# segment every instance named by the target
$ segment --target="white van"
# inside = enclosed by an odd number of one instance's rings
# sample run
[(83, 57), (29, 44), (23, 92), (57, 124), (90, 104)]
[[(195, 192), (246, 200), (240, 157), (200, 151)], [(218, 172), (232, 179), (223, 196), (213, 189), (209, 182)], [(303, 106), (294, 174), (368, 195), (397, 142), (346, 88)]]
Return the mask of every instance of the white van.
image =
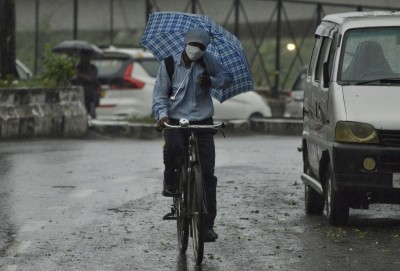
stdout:
[(357, 12), (329, 15), (323, 18), (315, 33), (315, 44), (308, 69), (304, 97), (304, 119), (302, 141), (304, 172), (301, 178), (305, 183), (305, 206), (307, 214), (322, 214), (325, 206), (328, 219), (332, 225), (343, 225), (347, 223), (349, 215), (349, 208), (366, 209), (373, 203), (391, 203), (400, 204), (400, 12)]

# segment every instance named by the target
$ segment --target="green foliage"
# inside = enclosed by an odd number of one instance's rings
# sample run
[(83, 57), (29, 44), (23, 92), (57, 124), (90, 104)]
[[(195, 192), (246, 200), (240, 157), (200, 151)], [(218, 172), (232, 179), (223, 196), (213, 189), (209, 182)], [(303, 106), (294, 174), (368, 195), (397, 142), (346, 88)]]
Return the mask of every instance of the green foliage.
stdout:
[(70, 85), (70, 81), (75, 74), (75, 67), (76, 59), (63, 54), (56, 54), (52, 53), (49, 45), (46, 45), (43, 56), (43, 60), (44, 72), (42, 77), (42, 81), (44, 85), (51, 86), (66, 86)]
[(78, 59), (62, 54), (58, 54), (52, 53), (51, 49), (49, 44), (47, 44), (43, 52), (43, 61), (44, 73), (39, 77), (34, 77), (27, 80), (19, 80), (15, 78), (11, 75), (2, 80), (0, 78), (0, 88), (9, 88), (32, 87), (46, 87), (67, 86), (71, 85), (71, 80), (75, 74), (75, 67)]
[(16, 81), (13, 75), (9, 74), (11, 75), (6, 75), (5, 79), (0, 79), (0, 87), (11, 87), (16, 84)]
[(33, 88), (50, 87), (54, 87), (55, 83), (54, 82), (46, 81), (41, 78), (31, 78), (28, 80), (21, 80), (15, 79), (12, 75), (4, 80), (0, 80), (0, 88), (9, 88), (7, 89), (14, 88)]

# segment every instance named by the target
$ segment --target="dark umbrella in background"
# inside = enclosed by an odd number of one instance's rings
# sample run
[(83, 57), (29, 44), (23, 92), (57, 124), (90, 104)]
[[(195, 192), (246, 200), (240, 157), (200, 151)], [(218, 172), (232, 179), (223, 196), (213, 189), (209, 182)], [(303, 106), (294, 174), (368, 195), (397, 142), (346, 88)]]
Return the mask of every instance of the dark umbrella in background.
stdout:
[(207, 49), (216, 59), (233, 73), (234, 80), (232, 86), (223, 91), (219, 91), (211, 89), (211, 95), (221, 102), (241, 93), (253, 90), (253, 84), (250, 70), (240, 42), (235, 36), (207, 16), (194, 14), (174, 12), (156, 12), (151, 14), (140, 43), (155, 55), (154, 56), (160, 61), (172, 54), (182, 52), (184, 48), (184, 37), (187, 31), (192, 28), (201, 28), (208, 32), (211, 36), (211, 42)]
[(53, 52), (58, 53), (62, 53), (74, 56), (79, 56), (80, 53), (83, 52), (91, 53), (92, 57), (101, 57), (103, 53), (103, 51), (98, 47), (97, 46), (86, 41), (80, 40), (67, 40), (60, 43), (54, 47), (52, 49)]
[(97, 68), (93, 65), (90, 64), (90, 58), (99, 58), (103, 55), (103, 51), (95, 45), (83, 40), (67, 40), (60, 43), (52, 48), (52, 52), (57, 53), (65, 54), (71, 56), (80, 58), (76, 71), (77, 72), (76, 77), (71, 79), (72, 84), (77, 85), (81, 85), (84, 90), (84, 96), (85, 106), (88, 112), (92, 118), (96, 118), (96, 112), (95, 108), (99, 102), (99, 96), (101, 93), (100, 85), (97, 78)]

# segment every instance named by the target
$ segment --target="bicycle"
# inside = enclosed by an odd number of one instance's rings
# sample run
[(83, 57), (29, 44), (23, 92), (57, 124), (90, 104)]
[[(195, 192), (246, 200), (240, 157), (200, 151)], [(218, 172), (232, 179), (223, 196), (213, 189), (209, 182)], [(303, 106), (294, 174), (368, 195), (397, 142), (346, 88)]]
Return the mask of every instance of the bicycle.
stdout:
[(188, 146), (185, 154), (178, 169), (178, 193), (173, 199), (173, 203), (171, 207), (171, 213), (166, 214), (163, 218), (165, 220), (177, 220), (177, 227), (178, 245), (180, 253), (186, 253), (188, 244), (189, 234), (192, 238), (193, 248), (196, 264), (200, 265), (203, 259), (204, 249), (203, 227), (204, 219), (207, 214), (207, 202), (205, 196), (201, 166), (198, 149), (196, 131), (207, 129), (211, 129), (220, 130), (223, 134), (224, 122), (211, 125), (190, 125), (188, 119), (181, 119), (178, 125), (163, 124), (165, 129), (188, 129), (190, 133)]

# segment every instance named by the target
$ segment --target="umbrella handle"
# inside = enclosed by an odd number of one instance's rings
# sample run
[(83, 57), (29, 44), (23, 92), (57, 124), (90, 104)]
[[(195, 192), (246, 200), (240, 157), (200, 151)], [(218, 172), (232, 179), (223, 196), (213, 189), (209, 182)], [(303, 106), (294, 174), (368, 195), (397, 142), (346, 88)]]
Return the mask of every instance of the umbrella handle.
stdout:
[(198, 62), (199, 64), (204, 70), (202, 74), (203, 75), (209, 76), (208, 75), (210, 74), (208, 72), (203, 58), (200, 58)]

